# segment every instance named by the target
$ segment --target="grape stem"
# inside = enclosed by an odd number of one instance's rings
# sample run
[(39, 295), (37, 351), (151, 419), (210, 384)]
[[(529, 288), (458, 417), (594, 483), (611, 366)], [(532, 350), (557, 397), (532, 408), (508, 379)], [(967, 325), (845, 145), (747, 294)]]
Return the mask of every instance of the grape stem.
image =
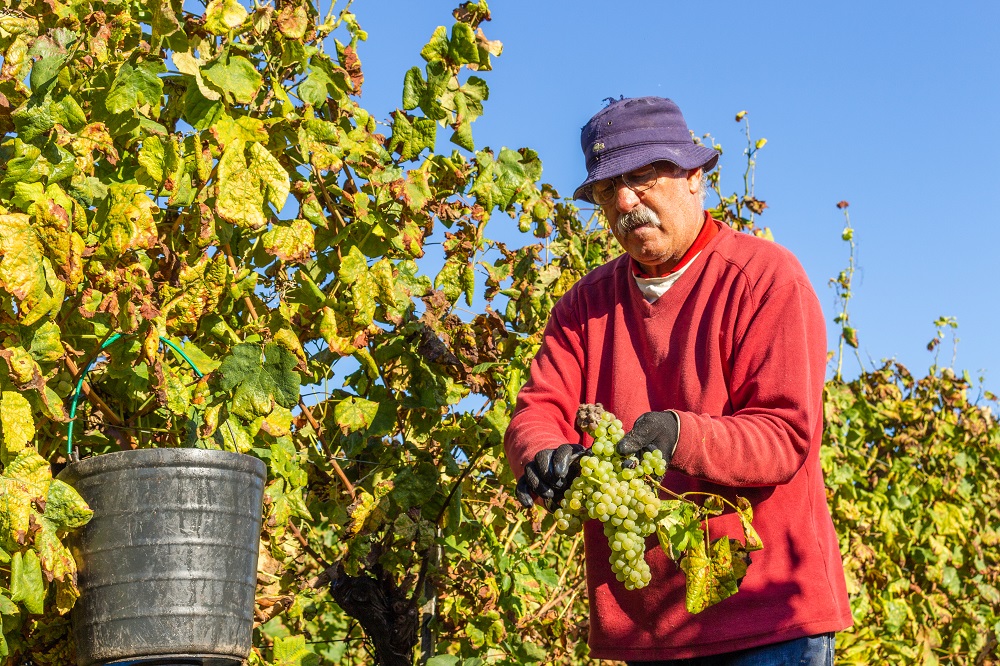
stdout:
[(738, 507), (728, 500), (720, 495), (698, 491), (692, 491), (681, 494), (676, 493), (660, 484), (651, 476), (647, 475), (645, 478), (650, 481), (651, 484), (674, 498), (691, 503), (700, 508), (702, 507), (692, 500), (688, 499), (689, 496), (695, 496), (716, 497), (734, 510), (738, 511)]

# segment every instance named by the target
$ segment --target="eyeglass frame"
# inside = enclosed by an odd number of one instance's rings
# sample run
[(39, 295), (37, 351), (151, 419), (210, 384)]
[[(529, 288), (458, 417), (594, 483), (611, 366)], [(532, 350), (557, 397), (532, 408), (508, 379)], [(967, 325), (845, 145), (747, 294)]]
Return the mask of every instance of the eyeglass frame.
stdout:
[[(620, 175), (598, 181), (590, 185), (590, 194), (591, 198), (595, 204), (602, 206), (612, 203), (617, 195), (617, 187), (614, 182), (619, 181), (631, 190), (636, 193), (647, 191), (657, 184), (661, 175), (667, 175), (662, 173), (660, 165), (667, 165), (675, 173), (680, 171), (687, 172), (687, 170), (666, 160), (660, 160), (643, 166)], [(635, 172), (647, 169), (652, 167), (655, 177), (646, 184), (638, 184), (634, 185), (630, 183), (627, 177)], [(611, 198), (605, 201), (599, 201), (597, 196), (595, 196), (595, 186), (605, 182), (610, 182), (612, 187)]]

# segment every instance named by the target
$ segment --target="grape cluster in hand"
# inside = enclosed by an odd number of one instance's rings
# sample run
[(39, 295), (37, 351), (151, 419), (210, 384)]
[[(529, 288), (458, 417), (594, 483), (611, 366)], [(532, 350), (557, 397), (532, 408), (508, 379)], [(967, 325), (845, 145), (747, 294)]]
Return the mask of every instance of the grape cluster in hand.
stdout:
[(661, 502), (655, 491), (643, 480), (644, 476), (662, 477), (666, 470), (666, 464), (659, 450), (644, 453), (641, 460), (619, 457), (614, 447), (624, 434), (621, 421), (597, 405), (585, 405), (580, 411), (577, 422), (595, 438), (590, 455), (580, 459), (580, 473), (574, 480), (555, 513), (557, 528), (564, 533), (577, 533), (586, 518), (601, 520), (612, 552), (610, 562), (617, 579), (630, 590), (646, 587), (652, 575), (645, 560), (645, 538), (655, 532)]

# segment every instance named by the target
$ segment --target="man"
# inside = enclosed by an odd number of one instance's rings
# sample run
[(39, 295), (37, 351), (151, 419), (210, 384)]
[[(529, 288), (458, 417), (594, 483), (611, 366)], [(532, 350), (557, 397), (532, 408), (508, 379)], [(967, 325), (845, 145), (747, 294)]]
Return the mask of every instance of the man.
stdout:
[[(738, 593), (694, 616), (684, 609), (684, 576), (650, 538), (646, 548), (653, 581), (645, 588), (628, 592), (610, 570), (608, 545), (598, 520), (584, 525), (591, 622), (589, 645), (594, 658), (627, 660), (631, 664), (833, 664), (833, 633), (852, 625), (839, 546), (827, 505), (819, 458), (826, 354), (825, 325), (819, 303), (803, 269), (790, 252), (775, 243), (732, 231), (703, 211), (703, 176), (719, 160), (716, 151), (693, 143), (679, 108), (669, 100), (649, 97), (616, 101), (595, 115), (581, 131), (588, 176), (574, 196), (599, 205), (625, 254), (588, 274), (556, 303), (506, 435), (505, 445), (522, 503), (557, 501), (578, 470), (577, 460), (591, 441), (573, 428), (580, 403), (599, 403), (620, 418), (628, 432), (617, 447), (622, 455), (658, 448), (670, 465), (662, 484), (676, 492), (701, 491), (749, 498), (764, 549), (757, 552)], [(709, 520), (710, 536), (743, 537), (738, 516), (730, 512)]]

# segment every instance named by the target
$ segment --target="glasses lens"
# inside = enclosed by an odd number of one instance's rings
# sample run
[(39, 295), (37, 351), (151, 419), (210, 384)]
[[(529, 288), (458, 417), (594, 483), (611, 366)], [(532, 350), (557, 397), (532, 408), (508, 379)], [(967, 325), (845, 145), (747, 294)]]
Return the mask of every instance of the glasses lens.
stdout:
[[(625, 174), (620, 177), (626, 186), (635, 191), (644, 191), (650, 188), (657, 182), (658, 174), (655, 165), (648, 165)], [(616, 182), (617, 178), (610, 178), (591, 184), (591, 197), (596, 204), (603, 205), (610, 203), (615, 199), (617, 191)]]
[(655, 165), (649, 165), (623, 175), (624, 183), (634, 190), (640, 191), (647, 190), (655, 184), (657, 179), (657, 171)]
[(596, 205), (604, 205), (611, 202), (615, 196), (615, 192), (614, 179), (607, 179), (595, 183), (591, 185), (591, 197)]

